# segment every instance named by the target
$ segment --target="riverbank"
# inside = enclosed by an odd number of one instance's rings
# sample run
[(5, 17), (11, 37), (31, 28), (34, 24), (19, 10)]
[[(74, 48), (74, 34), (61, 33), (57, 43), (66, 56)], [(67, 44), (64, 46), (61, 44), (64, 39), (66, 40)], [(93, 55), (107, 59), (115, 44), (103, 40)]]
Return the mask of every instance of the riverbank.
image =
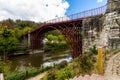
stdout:
[(57, 64), (63, 61), (70, 61), (71, 59), (71, 57), (68, 51), (62, 51), (64, 52), (60, 51), (62, 52), (58, 52), (50, 53), (52, 52), (42, 53), (30, 54), (18, 55), (9, 57), (8, 61), (7, 59), (6, 62), (2, 61), (2, 62), (6, 64), (7, 68), (8, 67), (10, 68), (8, 70), (11, 72), (15, 72), (13, 71), (17, 70), (21, 71), (26, 69), (30, 67), (38, 68), (43, 67), (50, 66), (51, 64), (51, 66), (55, 64)]
[(53, 67), (51, 66), (46, 66), (48, 67), (40, 68), (31, 68), (21, 71), (16, 71), (4, 74), (5, 76), (5, 80), (24, 80), (37, 75), (38, 74), (42, 73), (46, 71), (47, 71)]
[(33, 54), (27, 55), (29, 54), (14, 56), (10, 57), (9, 60), (5, 61), (7, 62), (2, 61), (4, 65), (0, 68), (5, 69), (3, 70), (6, 80), (11, 80), (9, 79), (16, 80), (24, 80), (25, 78), (32, 77), (34, 75), (40, 74), (42, 72), (38, 72), (41, 70), (38, 70), (47, 66), (54, 66), (54, 65), (59, 63), (63, 61), (67, 61), (69, 55), (70, 58), (70, 56), (69, 51), (62, 51), (64, 52), (60, 51), (62, 52), (48, 53), (50, 52), (44, 53), (39, 53)]

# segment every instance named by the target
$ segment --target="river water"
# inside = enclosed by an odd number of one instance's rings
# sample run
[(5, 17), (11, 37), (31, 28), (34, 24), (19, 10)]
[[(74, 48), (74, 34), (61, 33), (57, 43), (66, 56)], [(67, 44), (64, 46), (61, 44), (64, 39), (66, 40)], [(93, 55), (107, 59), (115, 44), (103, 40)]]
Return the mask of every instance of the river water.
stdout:
[(68, 62), (72, 60), (72, 58), (70, 54), (68, 53), (70, 52), (59, 52), (55, 53), (40, 53), (28, 55), (21, 56), (13, 57), (9, 59), (10, 65), (9, 63), (10, 71), (13, 71), (17, 69), (19, 70), (23, 70), (29, 67), (38, 67), (49, 66), (55, 64), (57, 64), (65, 60), (66, 61)]

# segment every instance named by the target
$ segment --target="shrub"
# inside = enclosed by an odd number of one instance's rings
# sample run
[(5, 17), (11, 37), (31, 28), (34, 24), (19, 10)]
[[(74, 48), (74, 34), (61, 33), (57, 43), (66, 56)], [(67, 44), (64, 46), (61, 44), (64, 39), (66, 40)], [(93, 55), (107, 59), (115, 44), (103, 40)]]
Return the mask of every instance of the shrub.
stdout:
[(61, 70), (56, 72), (57, 75), (56, 76), (57, 79), (55, 80), (64, 80), (68, 79), (72, 77), (72, 72), (70, 71), (72, 71), (70, 67), (64, 67), (66, 68), (62, 69)]
[(89, 51), (94, 54), (98, 54), (98, 52), (96, 46), (97, 45), (93, 45), (93, 47), (89, 48)]
[(36, 69), (27, 69), (29, 70), (18, 72), (20, 71), (13, 72), (9, 74), (5, 75), (5, 80), (25, 80), (25, 79), (36, 75), (43, 72), (52, 68), (53, 67), (49, 66), (48, 67)]
[(66, 43), (53, 43), (47, 42), (44, 46), (44, 47), (45, 52), (54, 51), (52, 52), (57, 51), (68, 49), (68, 47)]
[(6, 73), (4, 74), (9, 73), (9, 71), (10, 67), (8, 66), (7, 65), (11, 62), (7, 61), (6, 62), (0, 61), (0, 73)]
[(53, 80), (68, 80), (69, 78), (73, 78), (71, 77), (78, 75), (76, 76), (88, 74), (92, 74), (93, 71), (96, 70), (94, 66), (96, 59), (96, 57), (94, 62), (93, 58), (94, 60), (94, 55), (92, 54), (85, 54), (75, 59), (70, 63), (67, 65), (66, 66), (66, 62), (62, 62), (61, 64), (57, 65), (57, 69), (56, 67), (55, 70), (51, 72), (48, 72), (50, 73), (45, 76), (46, 77), (48, 78), (43, 78), (43, 80), (50, 80), (48, 79)]
[[(82, 75), (87, 74), (91, 74), (94, 69), (94, 63), (96, 63), (92, 60), (94, 59), (92, 55), (91, 57), (91, 54), (85, 54), (79, 57), (74, 60), (75, 64), (74, 62), (73, 67), (74, 72), (73, 70), (74, 75), (77, 75), (82, 74)], [(77, 70), (76, 71), (76, 69), (77, 69)], [(79, 71), (78, 72), (78, 70), (79, 70)], [(77, 73), (78, 74), (76, 74), (76, 73)]]
[(83, 74), (87, 73), (90, 74), (90, 73), (93, 69), (93, 64), (90, 59), (90, 58), (87, 57), (89, 56), (85, 56), (85, 55), (81, 57), (80, 60), (82, 60), (78, 62), (80, 66), (81, 70), (82, 75)]
[(49, 71), (47, 74), (46, 80), (55, 80), (56, 79), (55, 76), (55, 71), (53, 70), (54, 71)]
[(63, 61), (55, 66), (57, 67), (56, 68), (58, 69), (65, 68), (63, 67), (67, 66), (67, 61)]
[(6, 76), (5, 75), (5, 80), (24, 80), (26, 75), (25, 72), (20, 72), (16, 73), (14, 72), (10, 74)]

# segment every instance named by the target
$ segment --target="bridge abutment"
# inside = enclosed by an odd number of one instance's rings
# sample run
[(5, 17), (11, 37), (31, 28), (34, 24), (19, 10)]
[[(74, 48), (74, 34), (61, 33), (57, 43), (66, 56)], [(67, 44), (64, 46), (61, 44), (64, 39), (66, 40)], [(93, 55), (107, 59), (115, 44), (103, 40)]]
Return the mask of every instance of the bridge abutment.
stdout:
[[(84, 29), (84, 32), (83, 30), (85, 38), (83, 37), (84, 44), (83, 46), (85, 50), (86, 50), (93, 46), (94, 45), (96, 45), (98, 47), (105, 47), (109, 49), (113, 48), (112, 49), (120, 48), (120, 5), (119, 7), (120, 3), (120, 0), (108, 0), (107, 7), (107, 8), (106, 12), (102, 15), (97, 16), (89, 18), (87, 18), (91, 20), (84, 20), (85, 24), (84, 26), (87, 26), (87, 29)], [(95, 24), (90, 24), (91, 22), (93, 23), (98, 23), (94, 25)], [(87, 39), (86, 36), (85, 31), (87, 34)], [(96, 17), (96, 21), (95, 19)], [(93, 19), (93, 22), (92, 21)], [(97, 25), (98, 24), (100, 25)]]

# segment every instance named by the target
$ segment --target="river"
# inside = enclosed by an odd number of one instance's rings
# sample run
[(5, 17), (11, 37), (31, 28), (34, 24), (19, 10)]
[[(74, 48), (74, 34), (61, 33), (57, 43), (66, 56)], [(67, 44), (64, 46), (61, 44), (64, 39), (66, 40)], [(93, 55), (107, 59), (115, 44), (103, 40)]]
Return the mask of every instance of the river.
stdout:
[(61, 52), (53, 53), (40, 53), (28, 55), (19, 56), (15, 57), (11, 57), (9, 60), (9, 64), (8, 64), (10, 68), (10, 71), (15, 71), (16, 69), (21, 70), (23, 70), (29, 67), (36, 67), (34, 68), (38, 67), (47, 66), (60, 63), (60, 62), (64, 61), (64, 60), (68, 62), (72, 60), (72, 58), (70, 54), (69, 55), (69, 51), (65, 52)]

